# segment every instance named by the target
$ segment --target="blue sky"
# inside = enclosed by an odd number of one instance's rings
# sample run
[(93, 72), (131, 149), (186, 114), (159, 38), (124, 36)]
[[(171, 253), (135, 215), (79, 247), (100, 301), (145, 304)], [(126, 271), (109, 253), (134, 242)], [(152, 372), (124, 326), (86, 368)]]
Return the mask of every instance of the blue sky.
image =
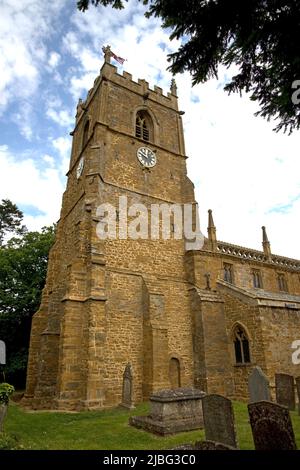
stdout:
[[(131, 73), (134, 79), (145, 78), (153, 89), (155, 83), (168, 92), (172, 76), (167, 70), (166, 54), (176, 50), (180, 43), (168, 40), (168, 31), (161, 29), (159, 19), (146, 20), (143, 6), (135, 0), (130, 0), (124, 11), (116, 11), (109, 8), (91, 8), (84, 14), (76, 10), (76, 0), (53, 0), (47, 3), (36, 0), (1, 0), (0, 8), (0, 198), (10, 198), (24, 211), (26, 224), (31, 229), (37, 229), (58, 220), (62, 194), (66, 183), (65, 174), (68, 168), (72, 131), (78, 99), (86, 96), (103, 63), (102, 45), (110, 44), (115, 53), (125, 58), (124, 69)], [(253, 116), (258, 107), (245, 96), (228, 95), (221, 89), (231, 71), (220, 69), (219, 79), (192, 88), (189, 73), (176, 76), (180, 108), (185, 111), (184, 126), (189, 175), (195, 184), (196, 195), (199, 203), (201, 230), (206, 231), (208, 209), (212, 207), (219, 239), (261, 250), (261, 226), (266, 225), (273, 252), (300, 259), (299, 234), (300, 184), (299, 131), (290, 136), (273, 133), (272, 128), (276, 125)]]

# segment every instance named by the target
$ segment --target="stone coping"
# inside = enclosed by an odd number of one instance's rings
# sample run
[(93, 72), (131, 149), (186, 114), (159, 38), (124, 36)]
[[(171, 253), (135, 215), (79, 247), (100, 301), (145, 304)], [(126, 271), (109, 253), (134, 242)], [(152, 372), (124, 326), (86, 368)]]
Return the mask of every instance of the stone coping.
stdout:
[(190, 388), (179, 388), (175, 389), (166, 389), (155, 393), (150, 397), (150, 401), (160, 402), (164, 402), (183, 401), (197, 399), (202, 399), (206, 395), (205, 392), (196, 389)]
[(217, 280), (217, 284), (220, 289), (225, 290), (236, 296), (241, 296), (256, 305), (259, 306), (287, 308), (292, 309), (299, 310), (300, 306), (300, 295), (294, 295), (282, 292), (277, 292), (265, 291), (262, 289), (254, 289), (241, 287), (227, 282), (223, 280)]

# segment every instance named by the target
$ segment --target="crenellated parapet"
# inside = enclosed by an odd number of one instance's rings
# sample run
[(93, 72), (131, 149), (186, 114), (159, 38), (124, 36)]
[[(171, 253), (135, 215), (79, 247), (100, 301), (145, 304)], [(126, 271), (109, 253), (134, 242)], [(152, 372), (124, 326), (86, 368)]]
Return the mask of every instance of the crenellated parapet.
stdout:
[(143, 79), (138, 79), (138, 82), (134, 81), (131, 74), (125, 71), (121, 74), (118, 73), (118, 68), (110, 63), (105, 62), (101, 68), (99, 76), (95, 79), (93, 87), (89, 90), (85, 101), (80, 100), (80, 112), (77, 112), (76, 121), (76, 125), (79, 123), (84, 113), (88, 108), (102, 82), (109, 81), (115, 83), (115, 84), (141, 96), (145, 101), (147, 100), (158, 103), (164, 106), (178, 111), (177, 96), (177, 90), (174, 78), (171, 83), (170, 91), (164, 94), (162, 88), (156, 85), (151, 89), (148, 82)]

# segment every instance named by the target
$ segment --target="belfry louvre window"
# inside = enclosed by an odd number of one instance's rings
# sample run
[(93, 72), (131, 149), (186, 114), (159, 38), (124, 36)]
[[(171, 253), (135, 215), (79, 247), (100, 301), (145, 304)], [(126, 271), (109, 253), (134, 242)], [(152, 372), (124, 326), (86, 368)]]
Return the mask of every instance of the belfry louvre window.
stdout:
[(234, 283), (233, 274), (233, 267), (232, 265), (228, 263), (224, 263), (223, 270), (224, 268), (224, 280), (229, 283)]
[(136, 130), (135, 128), (136, 133), (136, 137), (140, 138), (146, 141), (148, 141), (152, 140), (152, 124), (151, 119), (147, 113), (145, 112), (138, 112), (136, 118)]
[(245, 332), (240, 326), (237, 326), (234, 331), (234, 339), (233, 337), (234, 344), (235, 360), (236, 364), (241, 364), (250, 363), (250, 354), (249, 341)]

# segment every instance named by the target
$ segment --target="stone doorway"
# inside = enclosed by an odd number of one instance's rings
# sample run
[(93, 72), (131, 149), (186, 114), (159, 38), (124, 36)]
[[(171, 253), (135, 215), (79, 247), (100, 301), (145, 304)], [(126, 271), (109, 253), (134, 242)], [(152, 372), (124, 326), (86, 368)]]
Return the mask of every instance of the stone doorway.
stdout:
[(180, 367), (180, 363), (178, 359), (176, 358), (172, 358), (170, 359), (169, 368), (169, 377), (171, 388), (173, 389), (181, 387)]

